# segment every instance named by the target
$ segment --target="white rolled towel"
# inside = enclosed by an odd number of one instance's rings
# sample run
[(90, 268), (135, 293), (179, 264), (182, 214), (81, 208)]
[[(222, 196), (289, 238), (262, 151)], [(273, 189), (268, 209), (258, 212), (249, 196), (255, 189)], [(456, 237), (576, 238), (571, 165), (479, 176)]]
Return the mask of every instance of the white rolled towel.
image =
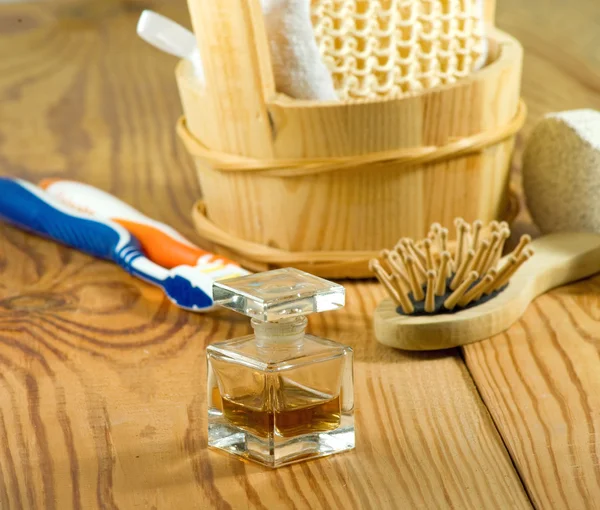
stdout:
[(331, 73), (324, 63), (316, 42), (310, 15), (310, 0), (261, 0), (265, 19), (265, 23), (270, 45), (271, 55), (277, 90), (297, 99), (306, 99), (324, 101), (338, 99), (334, 86)]

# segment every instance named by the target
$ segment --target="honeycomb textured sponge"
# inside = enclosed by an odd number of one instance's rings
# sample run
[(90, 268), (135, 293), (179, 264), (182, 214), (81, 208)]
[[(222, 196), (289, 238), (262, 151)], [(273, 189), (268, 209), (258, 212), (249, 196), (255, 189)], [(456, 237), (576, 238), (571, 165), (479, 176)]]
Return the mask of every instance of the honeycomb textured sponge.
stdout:
[(542, 232), (547, 233), (561, 231), (585, 231), (600, 232), (600, 112), (592, 110), (575, 110), (565, 112), (549, 114), (537, 124), (529, 140), (524, 154), (523, 167), (523, 182), (528, 207), (535, 222)]
[(454, 82), (481, 68), (486, 62), (488, 49), (485, 35), (484, 0), (311, 0), (311, 15), (316, 41), (323, 60), (331, 72), (337, 94), (341, 100), (398, 97)]

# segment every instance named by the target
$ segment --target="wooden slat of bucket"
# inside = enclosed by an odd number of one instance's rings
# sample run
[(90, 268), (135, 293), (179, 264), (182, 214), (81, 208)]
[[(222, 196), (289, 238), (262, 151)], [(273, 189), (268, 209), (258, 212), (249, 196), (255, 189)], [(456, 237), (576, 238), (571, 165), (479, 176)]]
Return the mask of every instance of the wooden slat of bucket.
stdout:
[[(266, 104), (273, 121), (275, 154), (280, 158), (311, 158), (349, 156), (407, 148), (444, 145), (454, 140), (497, 129), (510, 123), (518, 109), (523, 51), (518, 41), (504, 32), (493, 30), (490, 34), (490, 64), (483, 69), (457, 82), (405, 97), (359, 101), (348, 103), (321, 103), (313, 101), (292, 100), (281, 94)], [(185, 84), (185, 75), (178, 78)]]
[(496, 1), (497, 0), (484, 0), (484, 7), (485, 19), (489, 27), (495, 26)]
[[(203, 61), (206, 81), (202, 111), (193, 115), (186, 111), (187, 117), (202, 117), (205, 123), (210, 119), (210, 128), (214, 133), (210, 140), (212, 149), (246, 156), (268, 158), (273, 156), (271, 129), (265, 99), (276, 94), (268, 44), (261, 7), (259, 0), (187, 0), (194, 29)], [(195, 132), (196, 137), (203, 134)]]

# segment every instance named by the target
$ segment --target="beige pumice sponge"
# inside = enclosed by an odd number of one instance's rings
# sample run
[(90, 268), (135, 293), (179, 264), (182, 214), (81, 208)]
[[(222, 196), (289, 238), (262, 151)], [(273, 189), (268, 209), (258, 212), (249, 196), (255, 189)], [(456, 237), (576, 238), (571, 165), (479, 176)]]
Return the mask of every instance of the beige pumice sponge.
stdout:
[(575, 232), (584, 231), (600, 232), (600, 112), (587, 109), (549, 114), (541, 120), (535, 128), (529, 140), (524, 154), (523, 167), (523, 181), (527, 205), (535, 222), (542, 232), (571, 231)]

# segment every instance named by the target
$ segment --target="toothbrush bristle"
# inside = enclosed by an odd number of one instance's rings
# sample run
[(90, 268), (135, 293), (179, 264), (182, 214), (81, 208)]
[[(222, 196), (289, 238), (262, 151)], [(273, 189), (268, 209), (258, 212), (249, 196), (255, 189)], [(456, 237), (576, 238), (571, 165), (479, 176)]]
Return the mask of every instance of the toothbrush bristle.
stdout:
[(175, 274), (164, 280), (163, 285), (164, 290), (168, 298), (179, 307), (189, 310), (196, 311), (205, 310), (213, 306), (212, 295), (207, 293), (202, 289), (193, 285), (189, 280), (182, 276)]
[(168, 297), (173, 303), (182, 308), (194, 311), (201, 311), (210, 309), (213, 305), (212, 292), (213, 279), (201, 272), (195, 267), (182, 265), (174, 268), (170, 271), (170, 276), (162, 282), (163, 288)]
[(454, 312), (481, 304), (493, 298), (506, 288), (512, 275), (534, 254), (529, 247), (532, 238), (527, 235), (522, 236), (517, 246), (508, 256), (501, 260), (504, 245), (510, 236), (510, 230), (506, 222), (493, 221), (486, 226), (478, 220), (471, 225), (458, 217), (454, 223), (456, 235), (453, 249), (448, 249), (448, 230), (437, 223), (433, 224), (425, 239), (416, 242), (402, 237), (393, 249), (381, 251), (379, 259), (371, 260), (369, 267), (398, 306), (398, 312), (407, 315), (431, 315)]

